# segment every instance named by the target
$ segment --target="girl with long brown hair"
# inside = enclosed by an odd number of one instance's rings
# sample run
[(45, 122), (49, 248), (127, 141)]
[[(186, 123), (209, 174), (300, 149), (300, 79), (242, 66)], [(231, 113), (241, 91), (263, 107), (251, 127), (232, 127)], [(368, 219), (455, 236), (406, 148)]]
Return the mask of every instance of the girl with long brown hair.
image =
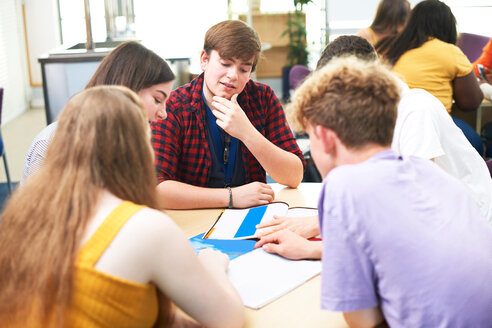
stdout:
[[(166, 61), (151, 50), (136, 41), (128, 41), (121, 44), (113, 50), (105, 57), (88, 83), (85, 88), (101, 85), (121, 85), (127, 87), (136, 92), (143, 102), (150, 122), (161, 120), (167, 118), (165, 103), (171, 91), (175, 76)], [(56, 131), (58, 122), (53, 122), (41, 131), (34, 139), (26, 155), (21, 182), (34, 173), (38, 171), (40, 166), (44, 163), (47, 149)]]
[(381, 0), (378, 5), (374, 19), (370, 26), (362, 29), (357, 32), (357, 35), (367, 40), (373, 46), (378, 42), (388, 36), (396, 35), (405, 25), (411, 9), (408, 0)]
[[(31, 327), (41, 326), (120, 327), (150, 327), (158, 321), (164, 325), (193, 324), (214, 327), (232, 327), (242, 325), (243, 309), (239, 297), (225, 275), (228, 260), (226, 255), (210, 251), (196, 255), (181, 230), (163, 213), (155, 210), (155, 174), (149, 127), (141, 99), (127, 88), (114, 86), (88, 88), (70, 99), (60, 116), (57, 132), (48, 151), (46, 160), (39, 172), (31, 177), (12, 195), (1, 217), (0, 234), (0, 326)], [(195, 319), (187, 319), (178, 313), (173, 315), (170, 300)]]

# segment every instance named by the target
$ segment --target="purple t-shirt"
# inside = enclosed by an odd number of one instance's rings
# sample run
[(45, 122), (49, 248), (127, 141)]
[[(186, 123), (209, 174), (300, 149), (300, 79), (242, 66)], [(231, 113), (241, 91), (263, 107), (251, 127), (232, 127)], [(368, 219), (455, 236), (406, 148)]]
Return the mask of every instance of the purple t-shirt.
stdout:
[(478, 207), (460, 182), (445, 173), (431, 161), (410, 157), (399, 158), (390, 150), (385, 150), (359, 164), (341, 166), (332, 170), (325, 180), (319, 203), (320, 223), (323, 242), (321, 305), (323, 309), (347, 312), (379, 306), (390, 327), (492, 327), (492, 229), (480, 215)]

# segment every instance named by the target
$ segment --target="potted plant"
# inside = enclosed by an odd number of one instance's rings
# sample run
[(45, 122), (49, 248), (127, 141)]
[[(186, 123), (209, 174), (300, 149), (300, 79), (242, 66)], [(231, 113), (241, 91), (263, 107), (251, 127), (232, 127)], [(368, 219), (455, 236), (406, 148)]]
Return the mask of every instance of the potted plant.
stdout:
[(287, 58), (287, 66), (282, 69), (282, 77), (283, 97), (285, 101), (289, 99), (290, 90), (288, 76), (289, 76), (290, 68), (295, 65), (308, 65), (308, 56), (306, 34), (305, 16), (303, 12), (303, 7), (308, 3), (312, 2), (312, 0), (294, 0), (294, 12), (289, 12), (287, 23), (287, 29), (283, 32), (282, 36), (287, 35), (289, 39)]
[(288, 43), (289, 51), (287, 57), (288, 65), (292, 66), (297, 64), (306, 65), (308, 64), (308, 56), (306, 36), (305, 16), (303, 12), (303, 6), (313, 1), (311, 0), (294, 0), (295, 9), (293, 14), (290, 11), (288, 20), (286, 24), (287, 28), (281, 36), (288, 35), (289, 39), (289, 45)]

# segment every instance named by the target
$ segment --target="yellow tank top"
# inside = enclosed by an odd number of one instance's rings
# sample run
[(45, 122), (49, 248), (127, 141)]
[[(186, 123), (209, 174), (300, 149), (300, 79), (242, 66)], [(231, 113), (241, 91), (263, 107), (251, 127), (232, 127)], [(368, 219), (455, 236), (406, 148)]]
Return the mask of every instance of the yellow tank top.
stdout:
[(116, 277), (97, 270), (94, 266), (123, 226), (133, 215), (144, 207), (128, 202), (123, 202), (114, 210), (110, 214), (88, 241), (80, 250), (75, 264), (73, 298), (72, 306), (69, 311), (68, 320), (70, 327), (150, 327), (155, 323), (158, 313), (158, 300), (155, 286), (151, 284), (140, 284)]
[[(74, 278), (72, 294), (72, 302), (69, 307), (64, 326), (71, 327), (97, 328), (104, 327), (152, 327), (158, 317), (158, 301), (156, 287), (152, 284), (140, 284), (110, 275), (95, 269), (94, 266), (127, 221), (138, 211), (144, 207), (125, 201), (116, 207), (99, 227), (86, 244), (82, 246), (75, 261)], [(40, 322), (35, 309), (39, 302), (32, 300), (32, 308), (33, 312), (28, 318), (7, 318), (6, 322), (1, 323), (2, 327), (28, 327), (32, 328), (45, 327)], [(54, 324), (51, 317), (46, 325), (50, 328)]]

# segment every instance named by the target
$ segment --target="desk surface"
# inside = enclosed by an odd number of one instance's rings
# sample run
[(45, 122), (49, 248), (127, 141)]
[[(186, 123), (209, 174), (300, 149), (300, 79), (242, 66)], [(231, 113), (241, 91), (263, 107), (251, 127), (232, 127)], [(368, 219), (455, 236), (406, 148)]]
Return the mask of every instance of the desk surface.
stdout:
[[(341, 313), (322, 311), (320, 305), (320, 296), (321, 280), (318, 276), (280, 298), (258, 310), (246, 308), (246, 320), (245, 327), (347, 327)], [(213, 224), (220, 213), (220, 209), (203, 209), (199, 210), (166, 210), (165, 213), (171, 217), (185, 233), (189, 237), (205, 232)], [(275, 200), (284, 201), (291, 206), (303, 206), (316, 207), (319, 193), (321, 189), (321, 183), (303, 183), (296, 189), (291, 189), (278, 184), (271, 185), (275, 192)]]

